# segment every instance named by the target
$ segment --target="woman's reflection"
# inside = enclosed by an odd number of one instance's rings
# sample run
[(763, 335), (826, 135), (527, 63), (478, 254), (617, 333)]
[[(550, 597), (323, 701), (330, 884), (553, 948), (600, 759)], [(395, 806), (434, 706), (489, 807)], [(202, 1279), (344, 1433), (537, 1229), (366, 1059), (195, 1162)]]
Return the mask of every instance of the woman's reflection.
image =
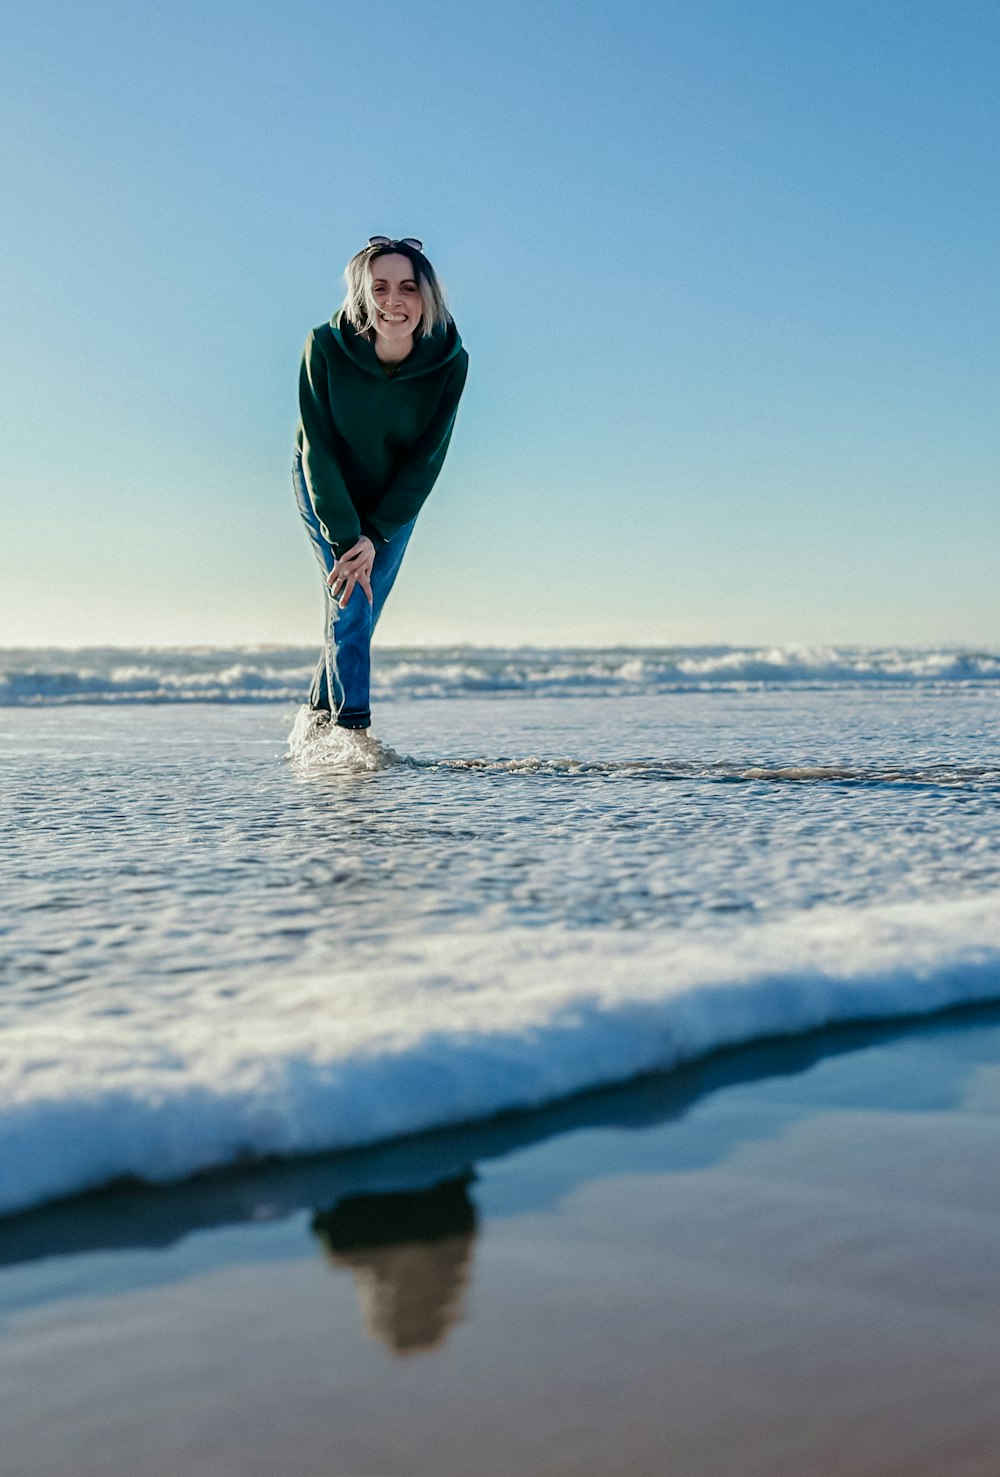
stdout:
[(333, 1263), (353, 1271), (368, 1333), (396, 1354), (405, 1355), (437, 1347), (461, 1315), (461, 1306), (471, 1269), (472, 1250), (477, 1224), (476, 1209), (467, 1192), (475, 1173), (469, 1172), (422, 1190), (347, 1196), (313, 1217), (312, 1228)]

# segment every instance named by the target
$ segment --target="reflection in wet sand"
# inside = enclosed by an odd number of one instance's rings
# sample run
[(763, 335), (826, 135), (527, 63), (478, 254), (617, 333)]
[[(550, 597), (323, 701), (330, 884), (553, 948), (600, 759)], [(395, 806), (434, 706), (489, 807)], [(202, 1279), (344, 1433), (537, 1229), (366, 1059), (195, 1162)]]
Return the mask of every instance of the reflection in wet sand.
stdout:
[(405, 1355), (438, 1347), (461, 1314), (461, 1308), (470, 1276), (477, 1217), (467, 1190), (475, 1175), (470, 1171), (424, 1190), (348, 1196), (313, 1217), (312, 1228), (333, 1263), (353, 1271), (367, 1331), (395, 1354)]

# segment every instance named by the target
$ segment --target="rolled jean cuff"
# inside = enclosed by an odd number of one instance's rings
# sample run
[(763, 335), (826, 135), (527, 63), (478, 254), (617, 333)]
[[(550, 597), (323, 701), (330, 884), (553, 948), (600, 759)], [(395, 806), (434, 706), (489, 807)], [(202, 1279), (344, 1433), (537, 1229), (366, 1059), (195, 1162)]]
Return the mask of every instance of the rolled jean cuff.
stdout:
[(367, 729), (371, 724), (371, 717), (370, 710), (352, 709), (342, 707), (337, 714), (336, 721), (337, 726), (353, 729)]

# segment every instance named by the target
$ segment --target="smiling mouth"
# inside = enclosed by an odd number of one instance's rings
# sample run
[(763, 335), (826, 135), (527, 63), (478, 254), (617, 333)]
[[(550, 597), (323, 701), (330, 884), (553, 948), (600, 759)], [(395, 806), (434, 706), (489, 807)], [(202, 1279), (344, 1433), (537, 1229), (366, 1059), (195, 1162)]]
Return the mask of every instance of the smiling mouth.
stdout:
[(406, 321), (406, 315), (392, 315), (380, 311), (380, 315), (384, 321), (393, 322), (397, 323)]

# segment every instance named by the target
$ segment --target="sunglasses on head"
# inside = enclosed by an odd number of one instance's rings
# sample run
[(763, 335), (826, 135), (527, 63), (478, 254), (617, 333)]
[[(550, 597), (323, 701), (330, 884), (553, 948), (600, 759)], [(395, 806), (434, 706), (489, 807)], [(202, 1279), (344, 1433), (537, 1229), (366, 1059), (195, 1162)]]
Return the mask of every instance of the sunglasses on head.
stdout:
[(403, 245), (418, 251), (422, 250), (423, 243), (415, 238), (404, 238), (396, 239), (385, 236), (373, 236), (368, 239), (368, 246), (379, 246), (383, 245), (392, 246)]

